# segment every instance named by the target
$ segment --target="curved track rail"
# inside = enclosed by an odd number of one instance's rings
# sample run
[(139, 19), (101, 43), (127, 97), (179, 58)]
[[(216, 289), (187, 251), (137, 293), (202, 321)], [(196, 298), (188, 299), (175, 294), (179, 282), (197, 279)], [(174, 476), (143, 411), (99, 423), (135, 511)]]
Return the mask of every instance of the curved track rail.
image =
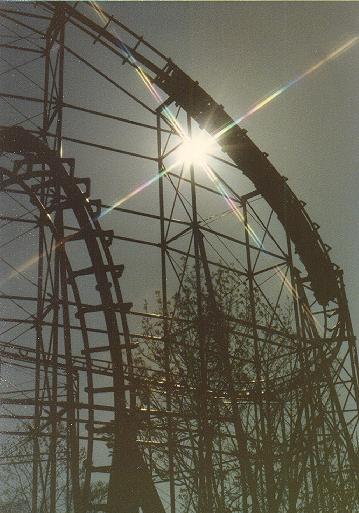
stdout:
[[(96, 417), (96, 394), (110, 395), (111, 401), (107, 409), (113, 412), (113, 424), (118, 427), (114, 442), (107, 503), (104, 511), (131, 511), (141, 506), (148, 512), (160, 512), (162, 507), (148, 471), (135, 443), (132, 423), (126, 405), (134, 406), (133, 374), (130, 337), (126, 317), (132, 304), (123, 302), (119, 281), (123, 271), (123, 265), (114, 265), (109, 248), (113, 234), (102, 230), (96, 218), (98, 211), (97, 204), (90, 203), (87, 191), (83, 192), (78, 184), (84, 182), (74, 177), (74, 162), (70, 159), (61, 159), (40, 140), (20, 127), (11, 127), (0, 131), (0, 153), (6, 152), (24, 158), (15, 162), (13, 172), (2, 169), (1, 190), (6, 192), (14, 185), (21, 188), (39, 212), (39, 224), (51, 229), (56, 242), (54, 250), (60, 261), (58, 300), (62, 306), (65, 368), (67, 376), (66, 385), (66, 398), (60, 419), (56, 420), (55, 437), (61, 418), (66, 419), (67, 445), (71, 476), (74, 511), (78, 513), (88, 512), (92, 508), (90, 488), (91, 476), (100, 470), (95, 462), (94, 445)], [(87, 401), (81, 405), (76, 398), (74, 371), (76, 367), (71, 339), (68, 284), (73, 292), (77, 309), (75, 316), (79, 321), (82, 333), (83, 349), (80, 353), (85, 356), (81, 370), (86, 370), (87, 380)], [(105, 387), (94, 387), (92, 356), (110, 352), (112, 385)], [(102, 314), (109, 344), (102, 348), (97, 346), (91, 347), (87, 327), (92, 314)], [(80, 409), (87, 409), (85, 474), (80, 484), (80, 452), (77, 416)], [(67, 247), (80, 241), (92, 262), (89, 267), (73, 270)], [(98, 304), (83, 304), (80, 297), (81, 285), (77, 282), (94, 280), (99, 299)], [(78, 223), (78, 230), (68, 235), (64, 234), (63, 218), (65, 210), (71, 210)], [(42, 336), (42, 319), (38, 311), (38, 341)], [(49, 416), (49, 422), (42, 422), (39, 436), (53, 420)], [(50, 206), (42, 203), (44, 197), (52, 197)], [(133, 487), (143, 491), (134, 495)], [(41, 466), (37, 459), (35, 453), (34, 464)], [(39, 182), (28, 186), (34, 179)], [(57, 314), (53, 322), (59, 323)], [(70, 173), (65, 169), (70, 163)], [(34, 472), (38, 473), (39, 468), (35, 467)], [(37, 259), (42, 262), (44, 256)], [(55, 352), (52, 358), (58, 358)]]
[[(289, 234), (306, 269), (318, 302), (323, 305), (337, 297), (339, 293), (336, 269), (330, 260), (327, 247), (322, 241), (317, 231), (317, 227), (310, 219), (304, 208), (304, 204), (299, 200), (287, 184), (285, 179), (268, 160), (268, 155), (260, 150), (246, 134), (225, 111), (203, 88), (168, 59), (162, 70), (157, 67), (134, 48), (128, 48), (107, 30), (87, 18), (68, 5), (65, 6), (70, 21), (75, 20), (96, 33), (99, 37), (115, 46), (126, 61), (130, 56), (146, 69), (154, 73), (153, 82), (169, 95), (166, 105), (173, 102), (179, 105), (187, 112), (211, 135), (215, 135), (227, 127), (223, 135), (219, 137), (218, 141), (223, 150), (253, 183), (257, 190), (266, 200), (276, 213), (280, 221)], [(110, 21), (108, 14), (106, 18)]]
[[(323, 512), (354, 513), (357, 501), (358, 458), (354, 440), (358, 429), (357, 407), (359, 403), (358, 360), (341, 271), (330, 260), (329, 249), (320, 238), (317, 225), (311, 221), (302, 203), (263, 153), (213, 98), (168, 58), (120, 22), (95, 5), (41, 2), (33, 16), (38, 24), (4, 8), (0, 10), (5, 19), (47, 41), (43, 54), (35, 45), (29, 50), (46, 55), (44, 99), (1, 92), (2, 97), (44, 106), (43, 129), (11, 127), (0, 131), (0, 149), (22, 156), (21, 164), (3, 172), (3, 190), (12, 185), (22, 188), (38, 208), (41, 229), (50, 231), (57, 242), (53, 251), (59, 270), (54, 295), (61, 294), (63, 325), (69, 325), (71, 307), (82, 333), (81, 352), (71, 342), (71, 330), (64, 329), (65, 370), (80, 369), (86, 373), (86, 386), (82, 383), (82, 399), (75, 396), (76, 386), (69, 380), (67, 403), (59, 400), (51, 415), (66, 416), (74, 512), (136, 513), (185, 512), (304, 513)], [(60, 158), (63, 143), (84, 144), (99, 151), (113, 151), (132, 159), (128, 171), (133, 171), (133, 158), (155, 166), (159, 188), (154, 202), (159, 212), (112, 207), (90, 199), (87, 185), (83, 193), (73, 173), (74, 161)], [(241, 224), (233, 231), (223, 222), (211, 227), (211, 204), (216, 205), (213, 218), (228, 220), (220, 194), (198, 174), (163, 173), (180, 140), (165, 111), (176, 103), (191, 134), (192, 122), (215, 137), (239, 180), (229, 191), (241, 212)], [(136, 109), (132, 120), (65, 101), (64, 55), (73, 58), (155, 118), (154, 124), (138, 121)], [(126, 243), (157, 251), (155, 272), (150, 259), (144, 265), (148, 281), (161, 270), (158, 310), (133, 311), (123, 300), (119, 280), (124, 266), (115, 264), (109, 247), (112, 240), (119, 242), (121, 258)], [(136, 147), (113, 148), (98, 141), (89, 142), (67, 134), (61, 123), (66, 108), (109, 120), (126, 123), (122, 135), (125, 142), (129, 125), (157, 134), (157, 156), (142, 155), (146, 141), (140, 129)], [(154, 108), (124, 88), (117, 81), (117, 75), (107, 74), (66, 43), (64, 26), (78, 32), (126, 69), (143, 73), (147, 82), (164, 91), (166, 99)], [(249, 218), (260, 228), (263, 241), (270, 239), (270, 250), (253, 245), (249, 237)], [(50, 466), (53, 474), (49, 512), (56, 513), (56, 459), (53, 447)], [(98, 221), (103, 211), (122, 218), (104, 218), (119, 228), (119, 235), (102, 230)], [(97, 475), (105, 476), (106, 491), (101, 502), (92, 497)], [(242, 177), (240, 171), (256, 190), (241, 197), (234, 191)], [(139, 269), (134, 251), (125, 267), (135, 283)], [(126, 215), (137, 216), (133, 234), (126, 233)], [(289, 301), (292, 318), (282, 322), (281, 314)], [(38, 464), (33, 490), (40, 487), (41, 469)], [(75, 229), (63, 224), (69, 210)], [(157, 226), (156, 234), (146, 230), (148, 220)], [(82, 463), (80, 440), (84, 440), (86, 456)], [(141, 283), (141, 301), (145, 299), (147, 283)], [(235, 263), (222, 259), (224, 248)], [(37, 497), (33, 497), (33, 513), (38, 513)], [(106, 465), (100, 460), (106, 450), (109, 454)], [(77, 416), (80, 408), (85, 410), (87, 418)], [(272, 212), (279, 218), (273, 229)], [(61, 325), (54, 310), (53, 324)], [(292, 242), (299, 257), (292, 256)], [(52, 419), (54, 441), (57, 427)], [(38, 409), (35, 422), (41, 425)], [(274, 288), (272, 278), (280, 278)], [(89, 262), (81, 265), (81, 256)]]

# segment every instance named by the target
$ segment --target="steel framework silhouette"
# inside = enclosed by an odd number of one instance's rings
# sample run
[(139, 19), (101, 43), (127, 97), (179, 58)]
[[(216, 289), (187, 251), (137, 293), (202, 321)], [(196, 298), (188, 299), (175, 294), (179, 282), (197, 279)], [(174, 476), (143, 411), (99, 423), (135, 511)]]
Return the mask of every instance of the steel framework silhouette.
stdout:
[[(358, 359), (341, 270), (330, 261), (329, 252), (304, 207), (267, 157), (202, 87), (150, 44), (94, 3), (74, 2), (5, 3), (1, 4), (1, 219), (1, 335), (0, 339), (2, 464), (25, 469), (29, 477), (23, 489), (31, 513), (92, 512), (129, 513), (192, 512), (203, 513), (358, 512)], [(218, 135), (206, 165), (178, 163), (176, 155), (182, 141), (203, 131)], [(15, 442), (17, 447), (31, 447), (30, 455), (17, 462), (3, 450)], [(95, 200), (91, 195), (89, 176), (108, 201)], [(100, 500), (93, 491), (100, 480), (103, 488)]]

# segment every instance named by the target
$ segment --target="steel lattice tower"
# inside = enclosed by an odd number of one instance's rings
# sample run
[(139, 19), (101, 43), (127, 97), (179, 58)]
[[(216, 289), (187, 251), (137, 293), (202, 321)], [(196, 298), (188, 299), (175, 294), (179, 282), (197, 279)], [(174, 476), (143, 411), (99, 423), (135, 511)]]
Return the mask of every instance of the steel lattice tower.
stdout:
[[(153, 46), (93, 3), (41, 2), (33, 4), (5, 2), (0, 7), (2, 23), (1, 61), (5, 68), (1, 94), (3, 108), (0, 135), (1, 159), (1, 322), (0, 353), (3, 389), (0, 394), (2, 438), (11, 448), (17, 439), (19, 462), (31, 477), (23, 491), (32, 513), (92, 512), (129, 513), (209, 513), (358, 512), (358, 359), (341, 270), (331, 262), (328, 250), (304, 206), (267, 157), (204, 89)], [(218, 135), (209, 163), (177, 164), (176, 155), (184, 140), (204, 132)], [(102, 177), (119, 193), (120, 201), (93, 199), (88, 174), (100, 191)], [(132, 194), (134, 183), (150, 182), (140, 195)], [(87, 89), (85, 99), (74, 84), (81, 78)], [(11, 467), (14, 463), (3, 450), (2, 460)], [(105, 174), (110, 169), (120, 169), (119, 174)]]

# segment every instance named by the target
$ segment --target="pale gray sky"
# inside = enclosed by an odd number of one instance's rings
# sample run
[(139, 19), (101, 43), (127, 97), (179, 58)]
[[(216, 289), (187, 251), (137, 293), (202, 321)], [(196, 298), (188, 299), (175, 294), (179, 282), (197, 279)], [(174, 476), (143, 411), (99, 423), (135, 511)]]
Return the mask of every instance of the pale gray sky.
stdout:
[[(259, 100), (288, 83), (359, 33), (359, 5), (355, 2), (109, 2), (102, 5), (159, 49), (181, 67), (219, 102), (233, 118), (240, 116)], [(289, 184), (300, 199), (306, 200), (310, 217), (321, 226), (320, 233), (325, 242), (332, 246), (331, 259), (343, 268), (354, 324), (359, 332), (359, 307), (357, 299), (359, 295), (358, 261), (359, 249), (359, 163), (358, 144), (359, 122), (359, 43), (349, 50), (291, 87), (264, 108), (241, 124), (249, 130), (249, 135), (269, 157), (280, 172), (289, 178)]]

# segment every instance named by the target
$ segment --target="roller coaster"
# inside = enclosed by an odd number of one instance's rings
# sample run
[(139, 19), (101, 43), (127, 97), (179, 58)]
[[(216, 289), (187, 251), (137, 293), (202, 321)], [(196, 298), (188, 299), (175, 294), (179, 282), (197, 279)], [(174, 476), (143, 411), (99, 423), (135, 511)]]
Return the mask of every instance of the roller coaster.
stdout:
[[(0, 129), (1, 313), (1, 464), (29, 476), (22, 491), (30, 513), (295, 513), (354, 513), (358, 510), (358, 358), (341, 269), (330, 260), (330, 248), (322, 240), (305, 207), (269, 159), (218, 103), (195, 81), (156, 48), (94, 2), (5, 2), (0, 5), (1, 26), (2, 112)], [(183, 163), (176, 156), (184, 140), (202, 132), (215, 142), (206, 163)], [(27, 458), (16, 455), (6, 454), (6, 447), (27, 447)], [(91, 194), (101, 192), (101, 201)]]

